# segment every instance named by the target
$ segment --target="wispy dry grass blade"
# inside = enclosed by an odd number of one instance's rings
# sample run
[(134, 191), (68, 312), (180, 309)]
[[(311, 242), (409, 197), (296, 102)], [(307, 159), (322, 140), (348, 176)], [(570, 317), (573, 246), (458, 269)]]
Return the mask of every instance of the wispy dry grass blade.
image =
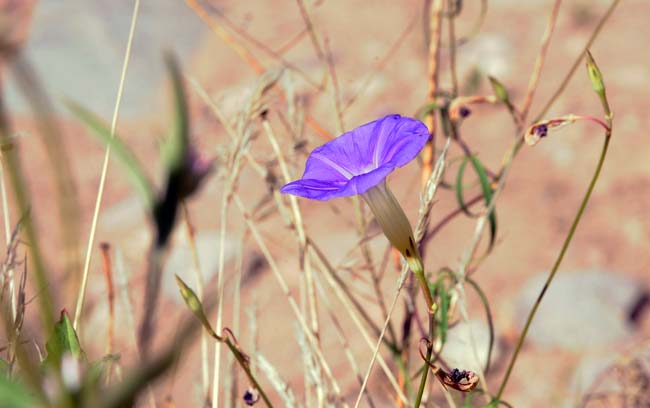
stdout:
[[(106, 354), (109, 355), (113, 353), (114, 347), (114, 328), (115, 324), (114, 303), (114, 296), (113, 271), (110, 253), (110, 245), (104, 242), (100, 244), (103, 266), (103, 268), (106, 281), (108, 306), (108, 328), (106, 350)], [(106, 384), (110, 384), (111, 376), (111, 368), (112, 362), (108, 360), (106, 371)]]
[[(335, 281), (336, 272), (331, 266), (324, 255), (311, 240), (310, 248), (314, 253), (314, 257), (319, 260), (323, 269), (327, 271), (325, 277), (328, 283), (338, 298), (343, 304), (345, 309), (353, 321), (368, 347), (374, 351), (375, 344), (357, 314), (361, 310), (366, 310), (362, 308), (360, 309), (353, 305), (352, 300), (355, 299), (352, 295), (346, 294), (340, 281)], [(403, 393), (390, 369), (381, 355), (377, 355), (377, 359), (388, 380), (395, 390), (400, 399), (407, 403), (408, 399)], [(376, 336), (381, 337), (381, 331), (377, 330)], [(393, 312), (389, 309), (387, 316)]]
[[(438, 79), (440, 57), (441, 27), (443, 7), (443, 0), (432, 0), (430, 7), (428, 39), (429, 48), (428, 53), (428, 88), (426, 104), (430, 105), (434, 103), (439, 86)], [(421, 154), (423, 164), (422, 171), (422, 186), (428, 181), (433, 171), (433, 165), (435, 158), (436, 114), (436, 110), (432, 110), (425, 118), (424, 122), (432, 135), (432, 139), (428, 142)]]
[[(79, 332), (79, 320), (81, 316), (84, 301), (90, 266), (93, 251), (97, 225), (104, 191), (110, 157), (111, 148), (108, 145), (106, 148), (93, 214), (84, 263), (82, 278), (76, 305), (73, 326)], [(111, 133), (114, 137), (115, 132), (119, 115), (119, 111), (123, 94), (124, 86), (130, 58), (132, 45), (139, 11), (140, 0), (135, 0), (129, 32), (116, 99), (111, 126)]]
[(521, 110), (521, 117), (524, 121), (532, 104), (535, 91), (537, 89), (548, 50), (550, 44), (550, 40), (556, 24), (557, 18), (562, 1), (560, 0), (556, 0), (553, 5), (548, 23), (545, 31), (542, 37), (541, 45), (529, 83), (523, 104)]
[[(319, 295), (322, 300), (329, 317), (336, 330), (337, 336), (340, 342), (351, 369), (360, 385), (363, 383), (363, 378), (356, 360), (353, 353), (350, 348), (350, 344), (348, 340), (341, 324), (336, 316), (334, 309), (329, 300), (326, 290), (322, 287), (322, 283), (319, 282)], [(365, 396), (371, 408), (376, 406), (370, 393), (366, 389)], [(370, 347), (372, 347), (372, 343), (369, 343)]]
[(276, 263), (243, 203), (236, 193), (233, 197), (235, 203), (243, 215), (248, 228), (267, 261), (279, 285), (302, 329), (320, 365), (330, 382), (338, 400), (340, 397), (341, 390), (326, 360), (318, 346), (318, 341), (312, 333), (306, 320), (299, 308), (297, 303), (291, 294), (288, 286)]
[[(192, 257), (193, 264), (193, 268), (195, 275), (196, 293), (200, 300), (203, 301), (204, 284), (203, 277), (195, 236), (195, 229), (192, 223), (188, 208), (186, 203), (182, 203), (182, 208), (186, 234)], [(210, 379), (208, 363), (208, 351), (207, 334), (204, 330), (201, 334), (201, 371), (203, 398), (206, 399), (209, 397), (209, 383)]]
[[(6, 190), (5, 179), (4, 165), (0, 157), (0, 195), (2, 206), (2, 210), (4, 227), (6, 248), (9, 250), (11, 239), (11, 229), (9, 209)], [(16, 298), (14, 270), (12, 268), (7, 271), (8, 287), (11, 305), (10, 306), (12, 319), (16, 320)]]
[[(421, 198), (421, 212), (418, 219), (418, 224), (415, 231), (415, 240), (418, 245), (426, 229), (425, 225), (428, 221), (429, 214), (433, 203), (433, 199), (443, 173), (447, 153), (450, 143), (450, 139), (447, 139), (445, 146), (438, 159), (435, 167), (425, 185), (425, 193)], [(384, 336), (401, 291), (409, 271), (408, 266), (404, 265), (401, 272), (395, 295), (388, 311), (388, 315), (374, 349), (372, 357), (370, 362), (355, 404), (355, 408), (358, 407), (362, 397), (380, 348)]]
[(276, 368), (261, 354), (257, 352), (256, 357), (260, 371), (264, 373), (273, 387), (281, 398), (286, 408), (293, 408), (297, 406), (295, 395), (289, 385), (280, 375)]
[[(137, 352), (137, 330), (135, 321), (135, 317), (133, 309), (133, 304), (130, 297), (129, 288), (130, 286), (129, 279), (122, 251), (117, 247), (114, 252), (115, 260), (115, 269), (116, 284), (124, 311), (120, 316), (126, 320), (125, 331), (125, 332), (130, 334), (132, 344)], [(148, 386), (147, 395), (149, 406), (155, 408), (156, 406), (155, 398), (153, 392)]]
[[(211, 17), (203, 7), (195, 0), (185, 0), (187, 5), (211, 28), (211, 30), (239, 55), (257, 74), (261, 74), (265, 72), (265, 68), (259, 62), (241, 43), (234, 38), (226, 31), (221, 26), (218, 21)], [(306, 115), (305, 121), (320, 137), (326, 140), (332, 139), (332, 135), (310, 115)]]

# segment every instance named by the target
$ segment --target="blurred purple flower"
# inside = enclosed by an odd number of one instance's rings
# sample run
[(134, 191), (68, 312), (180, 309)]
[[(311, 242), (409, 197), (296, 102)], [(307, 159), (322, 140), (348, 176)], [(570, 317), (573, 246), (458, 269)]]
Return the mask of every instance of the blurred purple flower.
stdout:
[(358, 127), (313, 150), (307, 160), (305, 171), (301, 179), (292, 182), (282, 187), (281, 192), (318, 200), (328, 200), (334, 198), (362, 194), (383, 181), (395, 168), (404, 166), (416, 157), (430, 137), (427, 127), (420, 121), (394, 114)]

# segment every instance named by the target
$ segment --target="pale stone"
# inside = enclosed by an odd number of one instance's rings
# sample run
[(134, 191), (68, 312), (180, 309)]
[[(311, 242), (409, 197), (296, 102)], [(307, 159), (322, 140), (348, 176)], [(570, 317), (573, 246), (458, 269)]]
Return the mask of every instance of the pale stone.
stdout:
[[(559, 347), (581, 351), (601, 348), (626, 338), (633, 334), (633, 327), (627, 322), (627, 314), (640, 295), (642, 286), (637, 282), (612, 272), (594, 270), (576, 271), (578, 272), (559, 271), (544, 297), (528, 333), (528, 340), (540, 346)], [(530, 279), (524, 286), (517, 305), (517, 320), (519, 327), (523, 326), (525, 320), (534, 302), (540, 293), (548, 274), (547, 272)]]

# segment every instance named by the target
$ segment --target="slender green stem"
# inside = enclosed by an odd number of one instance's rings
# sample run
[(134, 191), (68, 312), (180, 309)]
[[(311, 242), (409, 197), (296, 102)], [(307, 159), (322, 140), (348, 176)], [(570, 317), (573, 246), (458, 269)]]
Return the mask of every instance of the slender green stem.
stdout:
[(415, 275), (419, 281), (424, 297), (425, 295), (425, 300), (427, 304), (427, 311), (430, 315), (433, 310), (434, 301), (430, 292), (426, 278), (423, 271), (421, 270), (419, 271), (414, 271)]
[(431, 359), (433, 350), (434, 323), (434, 317), (433, 313), (430, 313), (429, 324), (429, 335), (430, 341), (427, 346), (426, 360), (423, 365), (420, 383), (414, 404), (414, 408), (419, 408), (423, 395), (428, 375), (429, 369), (429, 363)]
[(603, 146), (597, 166), (586, 193), (575, 217), (571, 227), (553, 267), (538, 297), (529, 314), (515, 349), (508, 366), (506, 373), (494, 400), (500, 400), (510, 377), (515, 363), (520, 352), (528, 331), (538, 309), (542, 299), (555, 276), (569, 246), (589, 200), (601, 171), (611, 138), (611, 130), (606, 133)]
[(248, 364), (241, 353), (237, 348), (230, 340), (231, 339), (227, 338), (223, 341), (231, 351), (237, 361), (246, 374), (251, 383), (254, 387), (258, 391), (260, 396), (268, 407), (273, 407), (273, 406), (268, 397), (264, 391), (261, 387), (251, 371)]

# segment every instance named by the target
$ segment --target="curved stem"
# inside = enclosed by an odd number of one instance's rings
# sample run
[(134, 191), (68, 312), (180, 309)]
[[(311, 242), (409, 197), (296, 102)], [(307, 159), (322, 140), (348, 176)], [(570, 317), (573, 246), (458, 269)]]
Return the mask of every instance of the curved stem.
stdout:
[(430, 314), (429, 323), (429, 336), (431, 340), (427, 346), (426, 360), (423, 365), (420, 383), (414, 404), (414, 408), (419, 408), (423, 395), (428, 375), (429, 369), (429, 363), (431, 359), (433, 350), (433, 344), (432, 342), (434, 334), (434, 319), (433, 314)]
[(529, 314), (513, 354), (510, 361), (505, 375), (498, 392), (495, 397), (496, 401), (500, 400), (510, 377), (515, 363), (525, 340), (527, 333), (544, 296), (550, 284), (554, 278), (577, 228), (601, 171), (611, 138), (611, 130), (605, 134), (605, 140), (597, 166), (586, 193), (578, 210), (568, 234), (550, 273), (538, 297)]
[(245, 360), (241, 353), (237, 348), (230, 340), (231, 339), (226, 338), (224, 342), (228, 347), (231, 351), (237, 361), (246, 374), (248, 378), (254, 387), (259, 393), (260, 396), (268, 407), (273, 407), (273, 406), (268, 397), (252, 373), (247, 362)]

